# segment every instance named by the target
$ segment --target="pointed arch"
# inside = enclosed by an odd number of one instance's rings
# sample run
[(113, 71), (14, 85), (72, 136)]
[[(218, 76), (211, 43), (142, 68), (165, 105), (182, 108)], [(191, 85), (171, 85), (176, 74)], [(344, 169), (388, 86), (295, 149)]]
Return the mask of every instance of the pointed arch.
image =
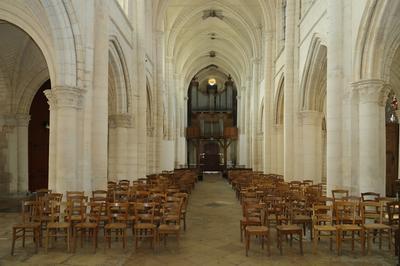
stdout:
[(275, 124), (283, 124), (283, 120), (284, 116), (283, 111), (284, 113), (284, 75), (282, 74), (279, 81), (277, 90), (275, 95), (274, 106), (274, 120)]
[(400, 1), (383, 1), (369, 0), (364, 11), (358, 32), (355, 50), (354, 69), (354, 80), (373, 79), (378, 79), (383, 80), (389, 83), (391, 66), (400, 43), (400, 21), (398, 14), (400, 11)]
[(314, 35), (312, 39), (307, 57), (300, 87), (301, 94), (300, 95), (301, 98), (300, 105), (301, 103), (300, 110), (306, 110), (323, 111), (326, 94), (327, 70), (327, 49), (325, 45), (323, 45), (322, 39), (318, 35)]
[(121, 47), (116, 37), (113, 36), (110, 41), (109, 46), (109, 114), (123, 114), (129, 113), (131, 108), (130, 85), (130, 81), (125, 58)]

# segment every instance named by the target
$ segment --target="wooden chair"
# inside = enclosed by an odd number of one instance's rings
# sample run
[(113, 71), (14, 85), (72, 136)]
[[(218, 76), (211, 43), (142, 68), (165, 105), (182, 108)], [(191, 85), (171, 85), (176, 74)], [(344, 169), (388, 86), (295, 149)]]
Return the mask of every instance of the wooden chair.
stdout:
[(161, 220), (161, 223), (158, 228), (158, 232), (157, 237), (159, 243), (162, 238), (164, 241), (164, 247), (166, 244), (166, 240), (169, 235), (175, 235), (177, 240), (177, 244), (179, 245), (180, 230), (181, 214), (182, 207), (183, 203), (183, 199), (180, 197), (178, 202), (168, 202), (164, 203), (163, 210), (163, 216)]
[(258, 201), (258, 199), (256, 199), (257, 202), (245, 201), (242, 205), (242, 210), (243, 216), (241, 220), (240, 221), (240, 241), (243, 242), (243, 235), (246, 227), (249, 226), (261, 226), (262, 224), (260, 214), (259, 212), (254, 212), (252, 215), (248, 214), (246, 218), (246, 213), (245, 206), (252, 203), (254, 204), (258, 203)]
[(136, 216), (137, 218), (137, 222), (134, 229), (135, 235), (135, 248), (138, 248), (138, 241), (145, 239), (151, 239), (151, 247), (154, 248), (156, 240), (157, 234), (157, 228), (154, 222), (155, 203), (151, 202), (137, 202), (135, 205)]
[(75, 224), (80, 223), (81, 223), (86, 219), (85, 214), (86, 216), (87, 201), (87, 197), (80, 195), (73, 195), (68, 198), (67, 203), (67, 207), (64, 212), (69, 214), (64, 217), (65, 221), (71, 224), (71, 229), (73, 229)]
[[(347, 201), (336, 201), (334, 206), (335, 210), (336, 217), (337, 237), (337, 252), (339, 256), (341, 254), (342, 246), (342, 241), (347, 240), (351, 240), (352, 244), (352, 251), (354, 251), (355, 233), (357, 233), (359, 240), (361, 244), (362, 253), (364, 254), (364, 228), (356, 223), (356, 218), (358, 214), (357, 209), (357, 205), (355, 202)], [(347, 238), (345, 234), (349, 232), (351, 233), (351, 238)]]
[[(337, 228), (333, 224), (333, 205), (313, 205), (313, 229), (314, 233), (313, 244), (313, 253), (316, 254), (317, 252), (317, 246), (320, 238), (325, 237), (329, 238), (330, 242), (330, 250), (332, 250), (332, 243), (335, 238), (335, 242), (337, 238)], [(327, 234), (320, 234), (322, 233), (329, 233)]]
[(112, 203), (107, 203), (108, 223), (104, 226), (105, 234), (104, 238), (107, 243), (109, 248), (111, 248), (111, 242), (112, 234), (114, 231), (116, 238), (121, 237), (123, 244), (123, 248), (127, 247), (126, 246), (127, 240), (126, 228), (127, 230), (127, 222), (129, 206), (128, 202), (116, 202)]
[(256, 216), (260, 217), (260, 221), (261, 221), (260, 225), (247, 225), (245, 228), (245, 235), (246, 243), (245, 247), (246, 253), (247, 257), (250, 246), (251, 235), (252, 236), (260, 237), (262, 249), (264, 248), (264, 240), (266, 237), (267, 243), (267, 247), (268, 255), (270, 255), (270, 245), (269, 230), (268, 219), (265, 217), (268, 217), (266, 205), (262, 203), (257, 203), (255, 204), (249, 203), (244, 206), (245, 211), (244, 216), (245, 216), (246, 224), (251, 224), (250, 219), (255, 216), (253, 214), (258, 213)]
[(82, 218), (81, 222), (80, 222), (74, 226), (74, 251), (75, 253), (76, 249), (77, 244), (76, 244), (78, 237), (78, 233), (81, 233), (80, 234), (81, 249), (83, 246), (83, 240), (86, 236), (86, 232), (88, 232), (88, 237), (92, 237), (94, 252), (96, 252), (96, 249), (98, 245), (97, 239), (99, 226), (98, 228), (98, 226), (102, 210), (101, 211), (101, 207), (102, 203), (96, 202), (92, 202), (88, 203), (88, 205), (90, 207), (90, 211), (88, 215), (83, 215)]
[[(69, 222), (60, 222), (59, 215), (60, 217), (60, 202), (56, 201), (50, 201), (50, 207), (51, 213), (49, 222), (47, 223), (46, 230), (45, 252), (47, 253), (49, 245), (49, 239), (53, 238), (64, 237), (66, 238), (67, 246), (67, 251), (70, 252), (71, 227)], [(67, 216), (67, 220), (71, 221), (71, 212), (67, 212), (66, 218)], [(67, 208), (71, 208), (71, 206), (67, 206)], [(61, 232), (58, 230), (61, 230), (65, 232)]]
[(380, 193), (372, 192), (363, 192), (365, 193), (361, 193), (361, 196), (362, 202), (369, 201), (378, 201), (378, 200), (380, 197)]
[(335, 189), (337, 190), (332, 190), (332, 197), (334, 201), (342, 199), (343, 197), (347, 197), (349, 196), (349, 192), (348, 190), (340, 189)]
[(39, 189), (35, 191), (36, 200), (37, 202), (40, 198), (45, 197), (52, 193), (52, 190), (45, 188), (41, 188), (43, 189)]
[(388, 201), (387, 204), (387, 212), (389, 225), (391, 228), (394, 235), (395, 243), (395, 254), (400, 257), (400, 201)]
[(290, 246), (292, 246), (293, 235), (298, 235), (299, 239), (300, 254), (303, 255), (303, 246), (302, 242), (303, 232), (301, 227), (295, 224), (292, 224), (292, 217), (291, 208), (289, 204), (284, 203), (276, 204), (275, 212), (277, 219), (276, 223), (277, 223), (276, 229), (277, 233), (277, 244), (281, 255), (283, 254), (282, 249), (282, 245), (283, 237), (287, 238), (287, 236), (290, 236)]
[(188, 202), (189, 198), (187, 193), (181, 192), (177, 193), (176, 193), (172, 196), (176, 197), (184, 199), (183, 200), (181, 212), (181, 219), (183, 222), (183, 230), (186, 231), (186, 217)]
[(40, 222), (35, 222), (34, 218), (38, 216), (40, 206), (38, 201), (22, 201), (21, 223), (17, 224), (13, 226), (12, 243), (11, 253), (12, 257), (14, 254), (15, 240), (22, 238), (22, 247), (25, 247), (25, 239), (31, 236), (35, 244), (35, 251), (37, 254), (39, 244), (41, 244), (40, 227), (41, 226)]
[[(389, 225), (383, 224), (384, 202), (366, 201), (361, 203), (361, 212), (363, 221), (363, 225), (367, 239), (367, 253), (369, 253), (371, 242), (371, 236), (375, 239), (375, 235), (378, 231), (379, 237), (379, 247), (381, 250), (382, 244), (382, 235), (386, 233), (388, 240), (389, 251), (391, 248), (391, 239), (392, 229)], [(367, 222), (370, 221), (370, 223)]]
[(299, 196), (295, 197), (293, 197), (290, 201), (291, 210), (291, 214), (292, 224), (295, 224), (302, 225), (303, 229), (303, 233), (305, 237), (306, 233), (307, 228), (310, 228), (310, 232), (311, 238), (312, 239), (313, 232), (312, 227), (312, 221), (311, 212), (308, 208), (307, 202), (305, 197)]

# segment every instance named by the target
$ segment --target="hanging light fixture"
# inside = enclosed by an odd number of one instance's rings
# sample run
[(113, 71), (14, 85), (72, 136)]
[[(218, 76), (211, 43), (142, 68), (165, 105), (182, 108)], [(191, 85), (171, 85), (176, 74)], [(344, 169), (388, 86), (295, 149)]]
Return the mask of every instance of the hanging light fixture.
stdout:
[(225, 83), (225, 87), (228, 91), (228, 89), (233, 89), (233, 83), (231, 75), (229, 73), (228, 79)]
[(190, 84), (191, 89), (193, 90), (197, 90), (199, 87), (199, 81), (198, 83), (197, 78), (198, 77), (194, 76), (191, 81)]

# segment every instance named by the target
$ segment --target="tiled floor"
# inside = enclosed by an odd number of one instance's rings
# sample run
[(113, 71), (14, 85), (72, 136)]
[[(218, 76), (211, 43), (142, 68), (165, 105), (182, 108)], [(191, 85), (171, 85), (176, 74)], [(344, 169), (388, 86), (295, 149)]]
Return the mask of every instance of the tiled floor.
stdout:
[(116, 244), (110, 249), (105, 250), (102, 237), (100, 237), (100, 246), (95, 255), (89, 242), (83, 249), (78, 248), (76, 254), (68, 254), (63, 241), (59, 240), (54, 248), (45, 254), (43, 249), (40, 249), (38, 254), (34, 254), (34, 248), (30, 241), (25, 249), (21, 248), (21, 242), (17, 243), (16, 251), (14, 256), (10, 256), (11, 238), (11, 225), (17, 221), (18, 213), (0, 213), (0, 265), (53, 265), (57, 264), (68, 265), (342, 265), (395, 265), (396, 259), (392, 252), (387, 251), (387, 245), (383, 251), (379, 251), (375, 245), (371, 255), (362, 256), (358, 246), (353, 254), (350, 250), (350, 245), (346, 244), (345, 249), (342, 256), (337, 256), (334, 251), (330, 252), (327, 243), (321, 245), (318, 255), (312, 255), (310, 240), (304, 240), (304, 256), (299, 255), (298, 246), (295, 241), (293, 247), (284, 246), (284, 255), (280, 256), (275, 243), (275, 230), (272, 228), (272, 236), (271, 257), (267, 256), (266, 251), (261, 249), (259, 244), (256, 240), (252, 243), (248, 258), (244, 254), (244, 245), (240, 242), (239, 231), (239, 220), (241, 216), (241, 209), (229, 184), (218, 175), (207, 175), (202, 182), (198, 182), (191, 196), (188, 211), (188, 222), (187, 231), (182, 234), (179, 248), (174, 238), (169, 239), (166, 247), (162, 246), (153, 251), (149, 248), (149, 243), (143, 243), (138, 250), (134, 250), (132, 237), (130, 236), (127, 249), (123, 251), (120, 243)]

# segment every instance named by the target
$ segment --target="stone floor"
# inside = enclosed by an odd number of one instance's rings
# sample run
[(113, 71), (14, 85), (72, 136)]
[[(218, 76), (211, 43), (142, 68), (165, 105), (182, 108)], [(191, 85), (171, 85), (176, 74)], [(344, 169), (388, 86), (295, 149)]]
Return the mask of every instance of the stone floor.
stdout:
[[(124, 251), (119, 242), (110, 249), (104, 249), (104, 242), (100, 236), (100, 246), (95, 255), (88, 242), (84, 248), (78, 250), (74, 253), (67, 253), (64, 243), (60, 239), (47, 255), (42, 248), (38, 254), (34, 254), (34, 246), (29, 242), (25, 249), (21, 248), (21, 242), (17, 242), (15, 256), (10, 256), (11, 238), (11, 228), (18, 218), (18, 214), (9, 211), (0, 213), (0, 223), (4, 226), (0, 227), (0, 265), (149, 265), (295, 265), (395, 265), (396, 259), (392, 252), (385, 250), (379, 251), (375, 246), (371, 255), (362, 256), (358, 246), (354, 252), (350, 252), (350, 246), (346, 244), (345, 249), (342, 256), (337, 256), (334, 251), (330, 252), (327, 244), (322, 243), (317, 256), (312, 254), (309, 238), (304, 241), (304, 256), (300, 256), (297, 243), (295, 241), (293, 247), (284, 246), (284, 255), (280, 256), (275, 244), (275, 230), (272, 228), (272, 237), (271, 256), (267, 256), (266, 250), (262, 250), (259, 244), (255, 239), (252, 243), (248, 258), (245, 254), (244, 245), (240, 242), (239, 231), (239, 220), (241, 216), (241, 209), (229, 184), (218, 175), (207, 175), (202, 182), (198, 182), (191, 196), (188, 211), (188, 218), (187, 231), (182, 234), (179, 247), (174, 238), (168, 239), (166, 247), (162, 246), (153, 251), (147, 242), (143, 243), (138, 249), (134, 250), (132, 237), (129, 238), (128, 246)], [(7, 203), (3, 200), (0, 204)]]

